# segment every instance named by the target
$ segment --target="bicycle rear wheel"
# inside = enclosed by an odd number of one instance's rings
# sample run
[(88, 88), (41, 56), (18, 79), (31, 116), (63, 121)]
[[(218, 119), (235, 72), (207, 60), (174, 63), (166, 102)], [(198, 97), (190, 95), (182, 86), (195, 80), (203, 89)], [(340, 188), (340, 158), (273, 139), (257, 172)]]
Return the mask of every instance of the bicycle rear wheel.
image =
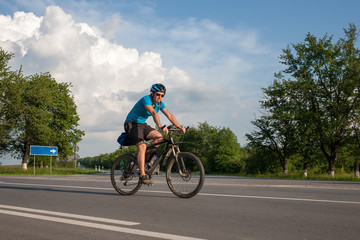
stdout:
[(167, 183), (171, 191), (177, 196), (181, 198), (190, 198), (196, 195), (201, 189), (204, 183), (205, 177), (205, 172), (202, 164), (199, 158), (193, 154), (188, 152), (182, 152), (178, 154), (178, 163), (174, 157), (169, 163), (166, 172), (166, 177)]
[(117, 158), (113, 164), (110, 175), (112, 184), (116, 191), (123, 195), (131, 195), (137, 192), (140, 188), (142, 184), (139, 181), (139, 177), (138, 166), (136, 162), (136, 157), (132, 155), (126, 154)]

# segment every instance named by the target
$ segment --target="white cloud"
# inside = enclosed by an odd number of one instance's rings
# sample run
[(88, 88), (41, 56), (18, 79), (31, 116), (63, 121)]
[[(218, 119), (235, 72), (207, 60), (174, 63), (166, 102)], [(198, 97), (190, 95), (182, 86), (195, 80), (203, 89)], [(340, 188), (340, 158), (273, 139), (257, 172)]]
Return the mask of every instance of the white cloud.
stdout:
[[(32, 13), (16, 12), (13, 18), (6, 16), (0, 16), (0, 31), (4, 33), (1, 40), (0, 45), (10, 51), (15, 52), (23, 48), (23, 53), (15, 55), (24, 57), (19, 62), (24, 65), (24, 71), (30, 74), (42, 71), (49, 71), (58, 82), (72, 82), (73, 90), (81, 119), (80, 127), (86, 130), (87, 135), (85, 139), (90, 136), (101, 126), (101, 131), (119, 131), (129, 108), (135, 103), (125, 98), (120, 98), (116, 95), (130, 92), (142, 92), (155, 82), (163, 82), (166, 71), (162, 66), (161, 56), (157, 53), (151, 52), (145, 52), (141, 54), (135, 49), (130, 49), (110, 42), (99, 34), (98, 30), (84, 23), (76, 23), (71, 16), (67, 14), (58, 6), (47, 7), (44, 17), (37, 17)], [(103, 136), (98, 133), (97, 138)], [(9, 41), (12, 45), (6, 44)]]
[(38, 30), (42, 19), (37, 17), (32, 13), (16, 12), (13, 19), (9, 16), (0, 15), (1, 29), (0, 41), (4, 44), (4, 48), (10, 51), (14, 52), (16, 47), (20, 49), (20, 53), (23, 57), (26, 54), (27, 50), (23, 43), (25, 41), (29, 38), (33, 37), (37, 37), (39, 34)]
[(0, 15), (0, 20), (2, 24), (2, 33), (0, 36), (0, 40), (3, 41), (7, 40), (12, 41), (16, 41), (25, 39), (34, 36), (38, 35), (37, 31), (39, 27), (41, 22), (41, 18), (38, 18), (32, 13), (16, 12), (13, 19), (9, 16)]
[[(142, 25), (134, 22), (131, 23), (121, 20), (121, 25), (114, 24), (113, 33), (116, 32), (116, 38), (126, 46), (138, 46), (142, 49), (150, 49), (161, 54), (164, 66), (170, 68), (175, 65), (179, 68), (184, 69), (191, 78), (194, 83), (199, 81), (219, 87), (225, 84), (234, 84), (234, 80), (238, 83), (233, 86), (235, 88), (243, 87), (238, 82), (245, 83), (249, 81), (248, 76), (261, 67), (264, 73), (269, 70), (262, 67), (268, 65), (269, 57), (276, 61), (276, 57), (271, 56), (271, 52), (267, 46), (260, 43), (260, 34), (255, 30), (243, 28), (235, 29), (227, 29), (220, 25), (209, 20), (204, 20), (193, 18), (183, 20), (170, 22), (157, 20), (155, 24)], [(272, 77), (272, 70), (269, 76)]]

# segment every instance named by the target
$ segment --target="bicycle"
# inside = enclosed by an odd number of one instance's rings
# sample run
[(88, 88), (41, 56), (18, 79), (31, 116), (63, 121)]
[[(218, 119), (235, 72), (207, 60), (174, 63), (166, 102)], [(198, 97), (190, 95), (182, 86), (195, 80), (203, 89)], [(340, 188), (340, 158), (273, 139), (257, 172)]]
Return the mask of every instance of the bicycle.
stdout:
[[(172, 134), (179, 131), (173, 127), (169, 128), (168, 138), (156, 144), (151, 144), (147, 146), (145, 162), (145, 171), (150, 177), (160, 165), (160, 161), (165, 166), (171, 154), (172, 154), (172, 158), (168, 163), (166, 170), (166, 182), (171, 191), (177, 196), (181, 198), (190, 198), (196, 195), (201, 189), (204, 183), (205, 177), (204, 167), (199, 158), (192, 153), (188, 152), (181, 152), (178, 145), (182, 142), (174, 142)], [(112, 184), (115, 190), (122, 195), (131, 195), (137, 192), (141, 188), (142, 184), (138, 167), (136, 154), (125, 154), (118, 157), (113, 164), (110, 175)], [(153, 146), (165, 144), (167, 145), (161, 150)]]

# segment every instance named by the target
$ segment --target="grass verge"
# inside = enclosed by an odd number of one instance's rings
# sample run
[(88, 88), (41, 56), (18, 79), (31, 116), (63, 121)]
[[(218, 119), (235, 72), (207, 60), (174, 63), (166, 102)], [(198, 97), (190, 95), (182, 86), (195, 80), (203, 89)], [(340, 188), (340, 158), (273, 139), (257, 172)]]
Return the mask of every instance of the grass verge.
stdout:
[[(76, 169), (76, 173), (74, 168), (52, 168), (51, 176), (52, 175), (64, 175), (85, 174), (98, 174), (102, 172), (88, 169)], [(20, 166), (0, 166), (0, 174), (5, 175), (34, 175), (34, 168), (30, 167), (26, 170), (22, 170)], [(50, 175), (50, 168), (35, 168), (35, 175)]]
[(345, 172), (339, 173), (335, 173), (335, 177), (329, 177), (328, 174), (317, 174), (309, 172), (307, 177), (304, 177), (302, 173), (289, 173), (286, 175), (280, 174), (282, 173), (272, 174), (262, 174), (250, 175), (246, 175), (247, 177), (262, 178), (267, 178), (288, 179), (309, 180), (314, 180), (335, 181), (359, 181), (360, 183), (360, 178), (355, 178), (354, 173), (343, 173)]

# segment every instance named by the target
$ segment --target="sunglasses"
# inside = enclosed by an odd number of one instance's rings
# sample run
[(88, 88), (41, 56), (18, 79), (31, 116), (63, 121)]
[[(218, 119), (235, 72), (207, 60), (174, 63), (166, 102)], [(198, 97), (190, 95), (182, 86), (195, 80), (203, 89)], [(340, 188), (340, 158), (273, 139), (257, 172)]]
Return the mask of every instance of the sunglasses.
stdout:
[(155, 95), (163, 98), (165, 95), (166, 94), (162, 94), (156, 93)]

